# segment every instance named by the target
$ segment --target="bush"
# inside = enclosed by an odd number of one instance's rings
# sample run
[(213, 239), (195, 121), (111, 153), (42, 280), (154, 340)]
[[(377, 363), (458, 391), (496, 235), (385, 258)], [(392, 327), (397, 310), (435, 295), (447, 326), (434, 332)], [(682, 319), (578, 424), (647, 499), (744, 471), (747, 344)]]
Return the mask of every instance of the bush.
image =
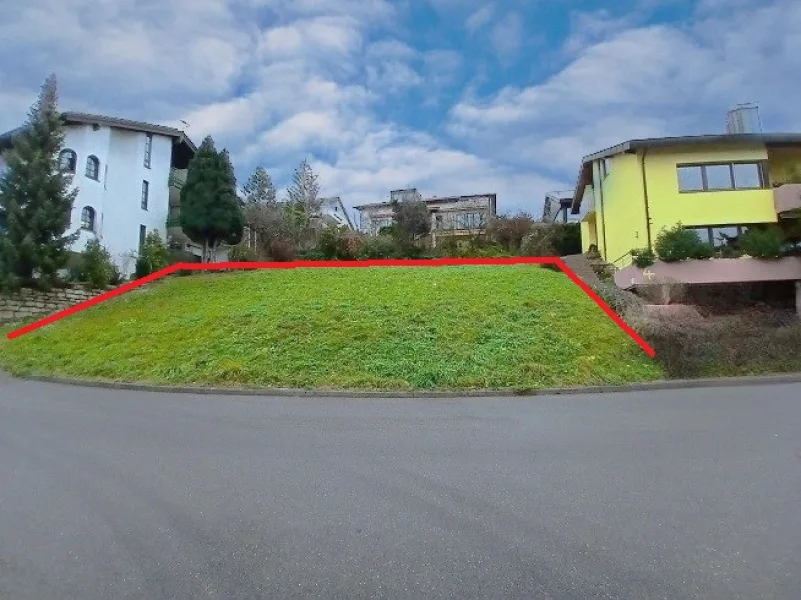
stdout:
[(255, 251), (251, 248), (243, 244), (238, 244), (233, 246), (229, 249), (228, 258), (230, 262), (257, 262), (258, 258)]
[(544, 257), (549, 257), (560, 256), (555, 247), (556, 243), (555, 229), (550, 225), (539, 225), (524, 239), (520, 249), (523, 256)]
[(644, 301), (633, 293), (622, 289), (612, 283), (604, 283), (600, 284), (595, 284), (590, 286), (616, 313), (625, 319), (634, 316), (639, 315), (642, 311)]
[(107, 250), (96, 240), (90, 240), (87, 244), (82, 256), (82, 266), (77, 274), (79, 280), (83, 282), (91, 289), (103, 289), (115, 281), (119, 282), (120, 275)]
[(329, 260), (354, 260), (357, 258), (361, 241), (357, 234), (354, 232), (334, 227), (325, 227), (318, 235), (317, 249), (324, 259)]
[(644, 247), (643, 249), (637, 249), (630, 251), (633, 259), (633, 264), (639, 268), (643, 269), (653, 265), (655, 261), (656, 257), (653, 251)]
[(357, 255), (358, 259), (369, 260), (395, 258), (398, 256), (398, 246), (394, 237), (388, 234), (380, 234), (375, 236), (366, 237), (358, 250)]
[(670, 229), (663, 229), (659, 234), (654, 245), (658, 257), (665, 262), (674, 262), (689, 259), (704, 259), (711, 258), (714, 254), (714, 248), (711, 244), (703, 242), (694, 231), (684, 228), (680, 223)]
[(777, 226), (771, 226), (762, 228), (751, 228), (739, 237), (739, 243), (740, 249), (747, 255), (757, 258), (777, 258), (781, 256), (784, 242), (784, 235), (781, 229)]
[(297, 252), (295, 245), (291, 240), (280, 238), (272, 240), (269, 245), (269, 254), (273, 261), (280, 262), (290, 262), (295, 259)]
[(158, 232), (154, 230), (147, 234), (144, 244), (140, 250), (136, 263), (135, 271), (135, 275), (137, 279), (144, 277), (167, 267), (169, 263), (169, 250), (162, 241)]
[(677, 378), (736, 375), (783, 371), (794, 371), (801, 368), (797, 350), (801, 345), (801, 325), (780, 326), (755, 319), (748, 313), (692, 321), (663, 318), (638, 318), (628, 321), (656, 351), (656, 360), (663, 366), (670, 377)]
[(513, 216), (499, 216), (494, 218), (489, 221), (486, 228), (487, 234), (491, 240), (508, 252), (518, 252), (524, 239), (531, 233), (534, 226), (534, 220), (524, 212)]
[(569, 223), (565, 224), (554, 224), (555, 231), (554, 234), (554, 248), (560, 256), (566, 256), (581, 253), (581, 231), (579, 223)]

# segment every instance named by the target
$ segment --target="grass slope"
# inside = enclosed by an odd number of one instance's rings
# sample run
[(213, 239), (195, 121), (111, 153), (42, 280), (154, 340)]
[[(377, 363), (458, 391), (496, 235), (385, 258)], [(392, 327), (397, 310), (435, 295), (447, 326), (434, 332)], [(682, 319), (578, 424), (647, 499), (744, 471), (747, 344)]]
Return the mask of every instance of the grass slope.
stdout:
[(384, 389), (421, 389), (522, 388), (632, 382), (662, 378), (662, 370), (565, 275), (535, 265), (414, 268), (301, 269), (212, 274), (174, 278), (130, 293), (0, 346), (0, 365), (16, 374), (43, 374), (112, 380), (211, 385)]

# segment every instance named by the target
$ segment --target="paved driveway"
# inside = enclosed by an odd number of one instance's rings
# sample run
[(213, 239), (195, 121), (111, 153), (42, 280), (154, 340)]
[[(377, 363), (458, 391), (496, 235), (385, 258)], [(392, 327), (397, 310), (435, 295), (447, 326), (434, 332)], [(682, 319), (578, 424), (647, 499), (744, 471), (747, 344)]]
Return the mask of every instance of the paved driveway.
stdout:
[(253, 598), (258, 597), (431, 598), (801, 598), (801, 385), (495, 400), (278, 399), (137, 393), (6, 380), (0, 381), (0, 596), (4, 598)]

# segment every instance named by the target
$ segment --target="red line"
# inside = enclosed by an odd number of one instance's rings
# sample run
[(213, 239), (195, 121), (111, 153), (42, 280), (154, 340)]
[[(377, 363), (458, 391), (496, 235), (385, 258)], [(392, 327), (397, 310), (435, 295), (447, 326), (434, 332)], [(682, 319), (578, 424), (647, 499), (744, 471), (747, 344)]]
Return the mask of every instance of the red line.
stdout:
[(352, 268), (396, 266), (403, 267), (421, 267), (471, 265), (555, 264), (577, 285), (624, 331), (651, 357), (655, 356), (655, 350), (579, 277), (569, 267), (560, 257), (511, 257), (509, 258), (454, 258), (432, 259), (391, 259), (356, 261), (305, 261), (283, 262), (234, 262), (212, 263), (178, 263), (147, 276), (126, 284), (8, 333), (7, 338), (11, 340), (127, 292), (179, 270), (196, 271), (274, 269), (315, 268)]

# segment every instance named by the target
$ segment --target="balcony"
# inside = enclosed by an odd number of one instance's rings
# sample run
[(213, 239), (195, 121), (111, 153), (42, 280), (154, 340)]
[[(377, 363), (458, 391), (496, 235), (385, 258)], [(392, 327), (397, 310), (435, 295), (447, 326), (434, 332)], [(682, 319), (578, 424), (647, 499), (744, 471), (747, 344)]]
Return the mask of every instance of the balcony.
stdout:
[(779, 216), (792, 216), (788, 213), (795, 211), (801, 211), (801, 183), (780, 183), (774, 187), (774, 201), (776, 212)]
[(172, 168), (170, 171), (168, 182), (169, 187), (173, 188), (179, 191), (182, 189), (186, 181), (187, 173), (187, 169), (178, 169)]

